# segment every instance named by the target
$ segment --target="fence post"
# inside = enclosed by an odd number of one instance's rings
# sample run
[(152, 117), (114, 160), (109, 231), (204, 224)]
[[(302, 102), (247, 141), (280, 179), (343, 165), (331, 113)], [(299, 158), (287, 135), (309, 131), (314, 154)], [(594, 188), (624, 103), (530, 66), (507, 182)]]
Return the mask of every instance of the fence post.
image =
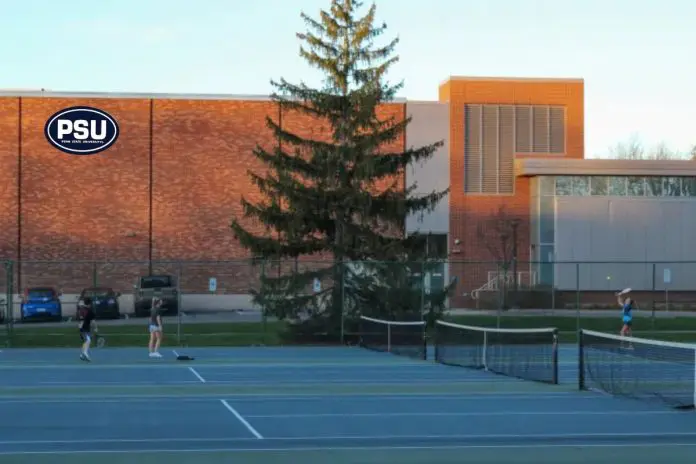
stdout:
[(7, 335), (6, 346), (11, 346), (13, 315), (13, 306), (14, 306), (12, 285), (13, 281), (12, 265), (12, 261), (6, 261), (4, 265), (6, 277), (6, 291), (5, 300), (6, 306), (4, 311), (5, 315), (5, 322)]
[(98, 287), (98, 268), (97, 270), (98, 264), (96, 260), (92, 263), (92, 286), (94, 287)]
[(346, 265), (344, 260), (337, 264), (340, 266), (340, 273), (341, 281), (339, 284), (341, 287), (341, 309), (340, 332), (340, 343), (342, 346), (345, 345), (345, 318), (346, 312), (345, 307), (346, 303), (345, 296), (345, 283)]
[(556, 310), (556, 295), (555, 280), (556, 268), (555, 257), (551, 257), (553, 258), (550, 260), (551, 272), (551, 300), (552, 310)]
[(419, 310), (421, 317), (421, 321), (425, 321), (425, 314), (426, 282), (426, 265), (424, 259), (421, 263), (421, 283), (420, 288), (421, 286), (420, 297), (420, 306)]
[(183, 263), (179, 260), (177, 268), (177, 281), (176, 285), (177, 291), (177, 343), (180, 347), (182, 344), (182, 309), (181, 279), (182, 275), (182, 271)]
[[(262, 324), (263, 338), (263, 344), (267, 345), (268, 342), (267, 337), (267, 317), (265, 305), (261, 309)], [(263, 292), (263, 281), (265, 277), (266, 269), (266, 258), (264, 256), (261, 260), (261, 273), (258, 291), (259, 293)], [(260, 299), (263, 300), (263, 298)]]
[(503, 279), (500, 279), (501, 271), (501, 262), (496, 262), (497, 271), (496, 272), (496, 276), (498, 300), (496, 315), (496, 327), (500, 329), (501, 322), (501, 318), (502, 308), (504, 304), (504, 298), (506, 275), (506, 267), (503, 263)]
[(576, 264), (576, 331), (580, 331), (581, 327), (580, 318), (581, 318), (580, 307), (580, 273), (579, 275), (580, 268), (580, 264), (578, 261)]
[(651, 320), (651, 324), (652, 330), (655, 330), (656, 302), (655, 298), (656, 288), (656, 263), (652, 263), (652, 301)]

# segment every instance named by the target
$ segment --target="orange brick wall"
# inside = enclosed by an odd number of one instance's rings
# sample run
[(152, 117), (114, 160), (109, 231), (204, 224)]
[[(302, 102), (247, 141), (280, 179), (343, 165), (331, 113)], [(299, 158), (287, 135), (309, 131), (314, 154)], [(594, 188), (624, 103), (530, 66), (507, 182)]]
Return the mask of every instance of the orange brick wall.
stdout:
[[(250, 153), (257, 143), (269, 149), (277, 143), (266, 126), (266, 116), (280, 121), (283, 126), (305, 136), (328, 137), (317, 122), (298, 114), (282, 113), (274, 103), (262, 100), (98, 99), (21, 98), (0, 98), (0, 164), (6, 177), (0, 184), (0, 259), (45, 260), (50, 262), (23, 264), (21, 286), (54, 284), (69, 293), (96, 282), (126, 291), (138, 275), (148, 271), (148, 259), (155, 261), (155, 271), (181, 274), (183, 287), (193, 292), (206, 292), (208, 276), (217, 276), (220, 291), (243, 292), (258, 280), (258, 269), (251, 269), (245, 260), (249, 257), (232, 236), (229, 226), (232, 217), (241, 214), (240, 197), (259, 198), (256, 190), (250, 183), (246, 171), (264, 169)], [(517, 178), (514, 195), (498, 196), (464, 195), (464, 104), (558, 104), (566, 107), (567, 158), (583, 158), (583, 84), (575, 81), (497, 80), (451, 80), (440, 86), (440, 100), (450, 102), (450, 240), (461, 239), (460, 252), (452, 260), (492, 260), (476, 237), (477, 223), (495, 213), (501, 205), (523, 220), (519, 230), (519, 260), (529, 259), (529, 180)], [(42, 132), (47, 118), (56, 111), (72, 105), (88, 105), (103, 109), (115, 117), (122, 129), (117, 144), (97, 156), (70, 156), (50, 147)], [(385, 105), (380, 112), (381, 116), (405, 116), (405, 103)], [(386, 149), (402, 150), (407, 142), (402, 138)], [(451, 275), (471, 275), (453, 264)], [(476, 270), (477, 280), (484, 277), (490, 265)], [(20, 108), (22, 144), (18, 144)], [(164, 262), (186, 260), (183, 266)], [(106, 263), (115, 260), (132, 262), (128, 264)], [(219, 260), (220, 264), (198, 263), (212, 260)], [(66, 261), (91, 261), (85, 264)]]
[[(266, 125), (266, 116), (279, 120), (279, 106), (267, 100), (91, 99), (21, 98), (21, 176), (18, 172), (19, 149), (18, 128), (20, 98), (0, 98), (0, 123), (3, 129), (0, 141), (0, 161), (6, 181), (0, 183), (0, 259), (25, 259), (18, 285), (22, 288), (32, 285), (55, 285), (68, 294), (95, 283), (127, 292), (138, 276), (148, 271), (148, 259), (153, 258), (155, 272), (180, 274), (183, 289), (192, 292), (207, 292), (209, 276), (217, 277), (219, 290), (230, 293), (244, 292), (257, 282), (259, 269), (252, 269), (246, 260), (249, 256), (235, 240), (229, 227), (232, 217), (242, 214), (240, 202), (242, 195), (254, 201), (259, 195), (247, 176), (248, 169), (259, 171), (265, 169), (251, 154), (257, 144), (271, 149), (277, 142)], [(74, 105), (94, 106), (111, 114), (120, 126), (119, 140), (108, 150), (96, 156), (70, 156), (55, 149), (46, 141), (43, 131), (47, 119), (56, 111)], [(303, 135), (321, 136), (316, 122), (305, 116), (285, 114), (282, 120), (284, 124)], [(403, 104), (385, 105), (380, 113), (403, 115)], [(403, 148), (404, 140), (398, 140), (393, 147)], [(16, 195), (21, 184), (21, 199)], [(186, 261), (182, 266), (171, 261)], [(0, 274), (0, 287), (5, 284)]]
[[(452, 260), (493, 261), (493, 257), (477, 236), (477, 228), (479, 223), (497, 212), (502, 205), (508, 213), (520, 219), (518, 260), (522, 262), (530, 260), (530, 178), (516, 178), (514, 195), (465, 195), (464, 190), (464, 109), (466, 104), (560, 105), (566, 108), (566, 158), (584, 158), (584, 97), (583, 82), (574, 80), (567, 80), (461, 79), (453, 79), (443, 84), (439, 90), (439, 101), (449, 101), (450, 108), (450, 242), (458, 238), (461, 242), (457, 254), (453, 255)], [(496, 269), (491, 263), (475, 265), (453, 263), (450, 269), (451, 276), (459, 276), (468, 291), (482, 285), (487, 279), (487, 273)], [(556, 158), (560, 155), (547, 155)]]
[[(19, 111), (19, 98), (6, 98), (0, 100), (0, 150), (0, 167), (2, 174), (0, 185), (0, 259), (17, 259), (18, 223), (18, 163)], [(4, 285), (5, 274), (0, 266), (0, 285)]]

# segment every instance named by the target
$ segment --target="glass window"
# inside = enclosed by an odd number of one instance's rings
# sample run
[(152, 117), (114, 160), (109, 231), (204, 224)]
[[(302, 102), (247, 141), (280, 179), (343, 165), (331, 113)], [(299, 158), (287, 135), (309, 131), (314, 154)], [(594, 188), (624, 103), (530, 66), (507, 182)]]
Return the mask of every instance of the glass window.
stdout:
[(684, 177), (682, 180), (682, 192), (683, 196), (696, 196), (696, 178), (688, 177)]
[(546, 263), (550, 262), (554, 262), (554, 245), (541, 245), (539, 249), (540, 250), (540, 254), (539, 258), (540, 262)]
[(540, 195), (554, 195), (555, 191), (555, 177), (551, 176), (540, 176), (539, 179)]
[(540, 197), (533, 197), (531, 201), (530, 214), (530, 244), (535, 245), (539, 243), (539, 219)]
[(662, 190), (663, 184), (662, 186), (663, 179), (660, 177), (646, 177), (646, 196), (658, 197), (663, 195)]
[(663, 196), (670, 196), (675, 197), (682, 196), (682, 191), (681, 178), (677, 177), (667, 177), (663, 179)]
[(608, 194), (611, 196), (625, 196), (627, 191), (626, 188), (627, 184), (626, 177), (618, 177), (614, 176), (609, 178), (609, 183)]
[(540, 243), (554, 243), (554, 225), (555, 209), (554, 205), (555, 201), (554, 197), (544, 196), (546, 197), (540, 197), (540, 215), (539, 213), (540, 224), (539, 239)]
[(556, 195), (562, 196), (566, 196), (571, 195), (572, 191), (571, 186), (572, 188), (572, 177), (562, 176), (558, 176), (560, 177), (556, 177), (555, 188)]
[(590, 182), (591, 180), (591, 195), (596, 196), (606, 196), (608, 193), (608, 187), (609, 181), (607, 177), (595, 176), (597, 177), (591, 177)]
[(645, 177), (627, 177), (627, 190), (629, 196), (634, 196), (641, 197), (645, 195)]
[(539, 266), (539, 282), (543, 285), (547, 285), (551, 286), (554, 285), (554, 264), (552, 264), (554, 260), (554, 245), (541, 245), (539, 248), (539, 260), (541, 264)]
[(572, 182), (572, 195), (577, 196), (588, 196), (590, 193), (590, 186), (589, 177), (583, 176), (574, 176)]

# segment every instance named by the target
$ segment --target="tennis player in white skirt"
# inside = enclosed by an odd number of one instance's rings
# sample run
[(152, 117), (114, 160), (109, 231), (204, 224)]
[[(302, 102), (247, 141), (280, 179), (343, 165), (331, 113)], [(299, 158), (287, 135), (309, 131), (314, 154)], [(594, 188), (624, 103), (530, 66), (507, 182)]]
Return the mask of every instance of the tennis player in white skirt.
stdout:
[(149, 331), (150, 335), (149, 344), (149, 356), (152, 358), (161, 358), (162, 356), (159, 352), (163, 334), (163, 328), (161, 314), (162, 299), (154, 297), (152, 300), (151, 309), (151, 313), (149, 321)]

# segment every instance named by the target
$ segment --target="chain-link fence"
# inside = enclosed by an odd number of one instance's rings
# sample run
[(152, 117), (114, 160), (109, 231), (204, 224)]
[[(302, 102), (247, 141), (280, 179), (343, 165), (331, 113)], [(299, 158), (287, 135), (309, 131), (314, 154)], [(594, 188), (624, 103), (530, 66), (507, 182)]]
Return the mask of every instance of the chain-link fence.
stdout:
[[(615, 292), (630, 286), (639, 309), (655, 313), (674, 311), (696, 311), (696, 262), (516, 262), (433, 261), (402, 263), (353, 262), (336, 265), (330, 260), (297, 260), (182, 261), (140, 262), (94, 261), (57, 262), (47, 261), (0, 262), (0, 315), (5, 325), (2, 337), (22, 345), (74, 346), (76, 308), (81, 293), (87, 289), (112, 295), (118, 307), (119, 319), (101, 321), (100, 325), (116, 344), (143, 345), (147, 342), (148, 304), (140, 287), (140, 279), (145, 276), (169, 276), (176, 304), (165, 317), (166, 342), (176, 345), (270, 345), (313, 341), (333, 342), (355, 332), (354, 321), (361, 314), (384, 318), (425, 318), (435, 308), (464, 313), (480, 310), (491, 310), (503, 315), (511, 310), (516, 314), (550, 310), (617, 310)], [(22, 320), (24, 298), (28, 289), (51, 287), (60, 295), (63, 322), (33, 324)], [(324, 337), (284, 338), (289, 326), (314, 317), (321, 313), (334, 314), (320, 325), (308, 328), (312, 333), (325, 330)], [(442, 301), (437, 300), (443, 289), (448, 289)]]
[(13, 312), (14, 308), (13, 296), (14, 292), (13, 286), (14, 282), (13, 262), (9, 261), (0, 261), (0, 323), (4, 324), (4, 329), (0, 335), (0, 345), (9, 345), (13, 328), (14, 316)]

